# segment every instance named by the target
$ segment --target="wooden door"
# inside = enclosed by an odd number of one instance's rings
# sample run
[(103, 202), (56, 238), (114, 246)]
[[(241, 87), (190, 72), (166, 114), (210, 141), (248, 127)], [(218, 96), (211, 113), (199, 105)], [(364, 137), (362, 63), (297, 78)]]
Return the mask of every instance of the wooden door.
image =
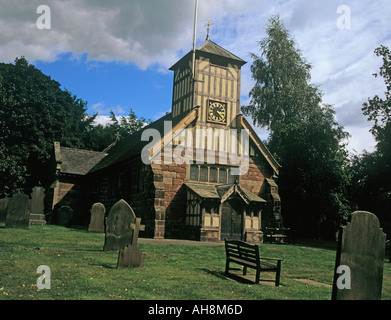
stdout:
[(243, 209), (240, 201), (231, 200), (223, 203), (222, 206), (221, 232), (220, 236), (221, 240), (227, 239), (228, 240), (242, 240), (243, 234)]

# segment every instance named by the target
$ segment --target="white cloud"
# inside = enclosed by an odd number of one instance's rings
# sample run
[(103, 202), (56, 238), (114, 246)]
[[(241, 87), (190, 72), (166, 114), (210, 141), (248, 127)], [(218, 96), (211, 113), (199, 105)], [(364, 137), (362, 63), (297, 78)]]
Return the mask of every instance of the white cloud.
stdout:
[(104, 115), (98, 115), (95, 119), (94, 123), (95, 125), (100, 124), (104, 126), (108, 124), (111, 120), (110, 116)]

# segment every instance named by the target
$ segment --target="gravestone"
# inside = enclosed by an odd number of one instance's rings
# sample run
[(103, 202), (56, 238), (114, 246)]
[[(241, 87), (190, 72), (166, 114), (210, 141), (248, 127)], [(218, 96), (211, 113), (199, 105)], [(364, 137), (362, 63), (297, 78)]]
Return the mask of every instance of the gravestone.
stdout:
[(9, 200), (9, 198), (5, 197), (7, 198), (0, 199), (0, 223), (3, 222), (5, 222), (6, 216), (6, 211)]
[(27, 229), (29, 226), (29, 197), (24, 194), (15, 194), (9, 199), (6, 212), (6, 216), (5, 227), (8, 228), (20, 228)]
[[(341, 228), (339, 235), (334, 277), (332, 296), (332, 300), (380, 300), (382, 287), (384, 258), (385, 254), (385, 244), (386, 236), (383, 232), (378, 219), (375, 215), (369, 212), (361, 211), (352, 212), (351, 222)], [(343, 282), (338, 282), (340, 277), (346, 277)]]
[(122, 249), (119, 250), (119, 254), (118, 259), (117, 268), (122, 267), (144, 267), (145, 254), (137, 245), (139, 231), (145, 231), (145, 226), (141, 224), (141, 218), (136, 218), (136, 223), (132, 223), (130, 226), (133, 231), (132, 243)]
[(45, 190), (42, 186), (37, 186), (32, 189), (30, 204), (30, 224), (42, 224), (40, 225), (46, 224), (45, 216), (44, 211), (44, 206)]
[(103, 250), (107, 251), (110, 250), (118, 250), (123, 248), (132, 243), (133, 231), (129, 226), (136, 221), (136, 217), (132, 209), (127, 202), (121, 199), (116, 203), (113, 206), (110, 210), (108, 216), (106, 220), (105, 241)]
[(32, 189), (31, 195), (30, 206), (30, 212), (33, 213), (40, 214), (44, 214), (44, 206), (45, 190), (43, 187), (37, 186)]
[(62, 206), (62, 207), (58, 209), (57, 216), (57, 225), (64, 226), (70, 226), (70, 224), (73, 214), (73, 210), (71, 207), (67, 206)]
[(91, 215), (90, 217), (90, 221), (88, 229), (89, 232), (104, 233), (105, 231), (105, 227), (104, 223), (105, 215), (106, 210), (104, 205), (101, 203), (95, 203), (90, 210)]

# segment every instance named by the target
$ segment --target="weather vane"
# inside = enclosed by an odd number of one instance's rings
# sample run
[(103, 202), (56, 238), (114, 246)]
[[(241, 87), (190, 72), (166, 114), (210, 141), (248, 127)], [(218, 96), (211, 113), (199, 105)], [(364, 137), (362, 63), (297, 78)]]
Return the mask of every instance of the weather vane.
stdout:
[(212, 25), (213, 27), (213, 24), (208, 17), (208, 21), (206, 25), (205, 26), (207, 29), (206, 28), (207, 32), (207, 36), (206, 38), (208, 41), (210, 32)]

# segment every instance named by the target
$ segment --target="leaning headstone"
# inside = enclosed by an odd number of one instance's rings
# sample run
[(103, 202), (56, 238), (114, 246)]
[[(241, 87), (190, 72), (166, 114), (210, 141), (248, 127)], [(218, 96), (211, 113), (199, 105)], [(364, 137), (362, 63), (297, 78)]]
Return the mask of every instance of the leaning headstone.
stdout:
[(67, 206), (62, 206), (62, 207), (58, 209), (57, 216), (57, 225), (68, 227), (70, 224), (73, 214), (73, 210), (71, 207)]
[(88, 229), (89, 232), (104, 233), (105, 231), (104, 221), (105, 215), (106, 210), (104, 205), (101, 203), (95, 203), (90, 210), (91, 215), (90, 217), (90, 221)]
[(135, 223), (136, 217), (132, 209), (127, 202), (121, 199), (116, 203), (113, 206), (110, 210), (108, 216), (106, 220), (105, 241), (103, 250), (107, 251), (110, 250), (118, 250), (123, 248), (132, 243), (133, 231), (130, 227), (131, 223)]
[(40, 225), (46, 224), (46, 221), (44, 211), (44, 206), (45, 190), (43, 187), (37, 186), (32, 189), (30, 204), (30, 224), (42, 224)]
[(29, 226), (29, 197), (24, 194), (15, 194), (10, 198), (7, 206), (6, 215), (5, 228), (20, 228), (27, 229)]
[(130, 226), (133, 231), (132, 243), (122, 249), (119, 250), (119, 254), (118, 259), (117, 268), (122, 267), (137, 267), (141, 268), (144, 266), (145, 254), (137, 245), (139, 231), (145, 231), (145, 226), (141, 224), (141, 218), (136, 218), (136, 223), (132, 223)]
[(342, 227), (339, 233), (338, 245), (335, 268), (332, 296), (332, 300), (380, 300), (382, 287), (384, 258), (385, 254), (385, 244), (386, 236), (383, 232), (378, 219), (375, 215), (369, 212), (361, 211), (352, 212), (351, 222), (346, 226)]

